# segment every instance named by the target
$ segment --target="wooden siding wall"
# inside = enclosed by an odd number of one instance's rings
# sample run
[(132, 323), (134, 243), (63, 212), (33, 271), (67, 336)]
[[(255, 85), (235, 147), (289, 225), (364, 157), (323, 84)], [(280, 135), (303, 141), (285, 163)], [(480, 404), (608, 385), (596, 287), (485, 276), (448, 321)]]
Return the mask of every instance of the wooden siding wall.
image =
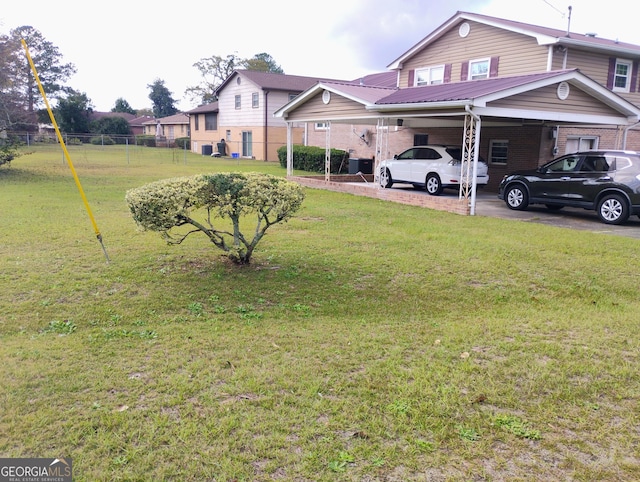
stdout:
[(344, 119), (359, 117), (370, 116), (371, 114), (366, 112), (364, 107), (359, 103), (335, 94), (331, 94), (331, 99), (329, 104), (325, 105), (322, 100), (322, 92), (318, 94), (290, 114), (287, 120), (293, 121), (315, 119), (321, 120)]
[(471, 28), (468, 36), (464, 38), (460, 37), (458, 33), (459, 24), (452, 28), (439, 39), (417, 54), (405, 63), (400, 74), (400, 87), (409, 87), (409, 70), (444, 64), (452, 63), (451, 81), (456, 82), (460, 80), (461, 64), (470, 60), (499, 56), (498, 76), (514, 75), (545, 71), (547, 67), (547, 52), (546, 48), (539, 46), (533, 38), (501, 29), (474, 22), (468, 21)]
[(490, 103), (488, 106), (515, 109), (520, 109), (555, 112), (565, 110), (584, 114), (597, 115), (606, 115), (619, 116), (620, 114), (610, 107), (602, 103), (596, 102), (596, 100), (581, 90), (574, 86), (570, 86), (570, 92), (569, 97), (565, 100), (560, 100), (557, 96), (557, 85), (553, 85), (516, 95)]
[[(596, 54), (571, 48), (568, 51), (567, 64), (567, 68), (571, 69), (578, 68), (582, 73), (601, 85), (606, 86), (609, 67), (609, 62), (610, 56), (601, 54)], [(635, 105), (640, 105), (640, 91), (636, 87), (637, 92), (631, 92), (627, 93), (621, 92), (614, 92)], [(635, 60), (625, 57), (617, 57), (626, 60)], [(554, 60), (556, 56), (560, 57), (560, 54), (554, 54)]]

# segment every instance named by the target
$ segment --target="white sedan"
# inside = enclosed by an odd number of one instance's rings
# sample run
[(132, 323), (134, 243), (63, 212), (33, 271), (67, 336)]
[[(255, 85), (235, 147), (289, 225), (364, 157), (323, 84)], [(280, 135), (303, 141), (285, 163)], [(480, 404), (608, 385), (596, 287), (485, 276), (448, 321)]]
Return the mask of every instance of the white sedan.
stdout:
[[(427, 146), (414, 146), (397, 155), (392, 159), (385, 160), (380, 163), (379, 180), (382, 187), (389, 188), (395, 183), (406, 183), (411, 184), (416, 188), (425, 188), (429, 194), (436, 196), (441, 194), (444, 188), (455, 188), (459, 189), (461, 180), (461, 147), (429, 145)], [(479, 160), (478, 164), (476, 181), (477, 185), (486, 185), (489, 179), (487, 163)], [(470, 174), (473, 170), (471, 165)]]

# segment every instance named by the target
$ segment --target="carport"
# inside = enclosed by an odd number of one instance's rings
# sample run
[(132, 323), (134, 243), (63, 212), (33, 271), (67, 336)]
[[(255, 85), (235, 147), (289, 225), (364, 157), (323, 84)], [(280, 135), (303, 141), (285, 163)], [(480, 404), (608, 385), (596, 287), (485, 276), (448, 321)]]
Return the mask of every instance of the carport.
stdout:
[[(403, 196), (413, 205), (415, 199), (407, 193), (391, 194), (377, 182), (379, 160), (391, 157), (389, 146), (389, 131), (396, 126), (415, 128), (442, 127), (460, 128), (463, 162), (461, 177), (462, 181), (457, 199), (442, 200), (437, 197), (423, 196), (418, 204), (432, 208), (474, 215), (476, 200), (476, 176), (482, 127), (515, 128), (536, 123), (551, 132), (562, 126), (616, 127), (616, 148), (624, 148), (627, 130), (637, 124), (640, 118), (640, 109), (575, 69), (534, 74), (398, 89), (368, 86), (351, 83), (322, 81), (318, 83), (278, 110), (274, 115), (283, 118), (287, 124), (287, 175), (302, 184), (403, 202)], [(374, 184), (357, 190), (352, 184), (347, 188), (339, 178), (330, 174), (331, 127), (344, 124), (371, 126), (376, 132), (374, 175)], [(325, 127), (325, 174), (323, 180), (293, 177), (292, 139), (292, 127), (305, 123), (323, 123)]]

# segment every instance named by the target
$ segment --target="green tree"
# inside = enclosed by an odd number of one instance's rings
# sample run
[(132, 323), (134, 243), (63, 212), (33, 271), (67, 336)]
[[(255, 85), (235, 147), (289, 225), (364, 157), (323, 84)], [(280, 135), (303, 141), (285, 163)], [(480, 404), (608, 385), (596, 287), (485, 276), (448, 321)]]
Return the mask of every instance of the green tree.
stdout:
[(18, 148), (20, 144), (17, 139), (9, 137), (5, 138), (0, 137), (0, 166), (10, 163), (14, 159), (20, 155)]
[(215, 91), (224, 81), (231, 74), (238, 68), (244, 67), (244, 60), (238, 57), (234, 54), (230, 54), (225, 58), (215, 55), (207, 58), (203, 58), (192, 65), (201, 73), (202, 81), (196, 86), (188, 87), (184, 93), (193, 101), (198, 101), (204, 104), (210, 103), (216, 101)]
[(156, 79), (153, 83), (147, 86), (151, 91), (148, 98), (152, 101), (153, 107), (153, 113), (155, 117), (160, 118), (170, 116), (175, 114), (179, 111), (175, 106), (175, 101), (172, 96), (172, 94), (166, 86), (164, 81), (160, 79)]
[(72, 63), (62, 63), (62, 55), (57, 47), (45, 39), (39, 31), (30, 26), (22, 26), (12, 30), (9, 35), (0, 35), (0, 107), (2, 114), (1, 127), (10, 127), (14, 129), (35, 129), (37, 122), (37, 110), (44, 104), (21, 41), (24, 39), (48, 99), (53, 100), (71, 91), (63, 84), (76, 70)]
[(280, 65), (277, 64), (270, 54), (266, 53), (259, 53), (252, 58), (245, 61), (245, 66), (247, 70), (260, 71), (264, 72), (268, 72), (280, 74), (284, 74), (284, 72)]
[(64, 98), (59, 99), (57, 105), (54, 109), (54, 114), (58, 125), (61, 131), (68, 133), (90, 133), (90, 118), (93, 108), (90, 100), (85, 93), (73, 92), (65, 98)]
[(116, 112), (127, 113), (131, 114), (136, 115), (136, 110), (132, 108), (130, 104), (123, 98), (119, 98), (115, 101), (115, 105), (111, 110), (111, 112)]
[[(155, 182), (128, 191), (125, 198), (134, 220), (142, 229), (160, 232), (169, 244), (180, 244), (190, 235), (197, 232), (205, 234), (213, 244), (225, 252), (232, 261), (238, 264), (248, 264), (255, 248), (269, 227), (280, 222), (287, 221), (300, 207), (304, 199), (304, 192), (301, 186), (283, 178), (260, 173), (217, 173), (169, 179)], [(251, 215), (255, 215), (256, 225), (249, 232), (253, 237), (243, 234), (240, 223), (250, 219)], [(213, 225), (213, 218), (230, 219), (232, 229)], [(186, 232), (174, 229), (185, 226), (192, 229)]]
[(120, 135), (130, 135), (130, 126), (128, 122), (125, 118), (117, 116), (110, 116), (108, 117), (104, 117), (91, 123), (90, 128), (91, 133), (99, 134)]
[(199, 85), (186, 88), (185, 95), (192, 101), (196, 101), (202, 104), (207, 104), (217, 100), (215, 93), (219, 86), (237, 69), (244, 69), (258, 71), (270, 72), (282, 74), (285, 72), (282, 69), (268, 53), (260, 53), (249, 59), (242, 59), (235, 54), (231, 54), (224, 57), (215, 55), (210, 57), (201, 59), (193, 65), (199, 70), (202, 79)]

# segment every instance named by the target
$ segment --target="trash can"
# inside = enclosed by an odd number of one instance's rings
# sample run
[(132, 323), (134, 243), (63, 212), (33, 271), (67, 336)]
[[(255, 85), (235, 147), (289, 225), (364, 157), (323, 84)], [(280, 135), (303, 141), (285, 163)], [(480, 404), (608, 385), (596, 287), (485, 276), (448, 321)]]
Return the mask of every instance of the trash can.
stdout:
[(211, 156), (213, 146), (211, 145), (202, 145), (202, 155), (207, 156)]
[(359, 172), (363, 174), (373, 174), (373, 159), (363, 158), (349, 158), (349, 174), (356, 174)]
[(226, 143), (222, 142), (218, 142), (217, 145), (218, 153), (222, 156), (226, 156)]

